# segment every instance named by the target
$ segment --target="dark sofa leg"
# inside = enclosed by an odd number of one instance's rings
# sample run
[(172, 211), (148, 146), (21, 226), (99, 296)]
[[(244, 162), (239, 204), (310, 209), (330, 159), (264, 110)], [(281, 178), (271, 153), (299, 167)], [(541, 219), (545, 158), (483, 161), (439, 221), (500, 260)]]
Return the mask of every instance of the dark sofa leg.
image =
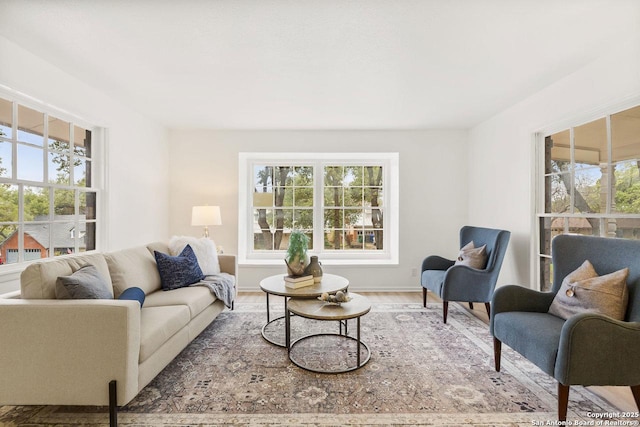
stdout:
[(426, 307), (427, 299), (427, 289), (425, 288), (423, 288), (423, 307), (427, 308)]
[(640, 385), (635, 385), (637, 386), (632, 386), (630, 387), (637, 407), (640, 411)]
[(473, 304), (473, 302), (469, 302), (469, 304), (468, 302), (470, 310), (473, 310), (474, 309)]
[(117, 384), (116, 380), (112, 380), (109, 384), (109, 409), (110, 427), (117, 427), (117, 393), (116, 384)]
[(493, 339), (494, 349), (494, 363), (496, 372), (500, 372), (501, 364), (501, 341), (494, 337)]
[(446, 325), (447, 322), (448, 308), (448, 301), (443, 301), (443, 321)]
[(558, 382), (558, 421), (566, 421), (569, 393), (570, 386), (566, 386)]
[(491, 316), (490, 303), (486, 302), (485, 304), (485, 308), (488, 316), (490, 318)]

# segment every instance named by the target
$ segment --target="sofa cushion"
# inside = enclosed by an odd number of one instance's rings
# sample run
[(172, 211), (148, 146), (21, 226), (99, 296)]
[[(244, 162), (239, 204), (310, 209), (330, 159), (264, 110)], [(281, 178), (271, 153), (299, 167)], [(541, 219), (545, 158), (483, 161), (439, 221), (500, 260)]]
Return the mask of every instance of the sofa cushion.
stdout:
[(83, 266), (89, 264), (94, 265), (99, 273), (104, 278), (108, 288), (114, 293), (108, 265), (102, 252), (77, 256), (61, 257), (60, 258), (31, 264), (21, 273), (20, 281), (21, 285), (21, 298), (28, 299), (55, 299), (56, 295), (55, 291), (57, 278), (60, 276), (69, 276), (79, 269)]
[(149, 307), (145, 306), (141, 311), (140, 340), (140, 344), (139, 363), (141, 363), (156, 352), (161, 346), (175, 334), (188, 324), (190, 320), (189, 309), (186, 305), (175, 305), (160, 307)]
[(58, 276), (56, 283), (56, 297), (59, 299), (113, 299), (113, 294), (112, 287), (108, 285), (106, 281), (97, 270), (95, 266), (88, 264), (73, 272), (70, 276)]
[(151, 255), (154, 256), (154, 252), (156, 251), (164, 253), (170, 254), (170, 250), (168, 244), (169, 243), (157, 241), (159, 242), (153, 242), (147, 245), (146, 246)]
[(555, 367), (561, 333), (565, 320), (547, 313), (531, 312), (503, 312), (495, 315), (494, 322), (494, 336), (499, 340), (521, 354), (549, 375), (554, 376)]
[(118, 298), (123, 291), (130, 287), (139, 287), (147, 294), (160, 289), (160, 278), (154, 257), (145, 246), (131, 248), (104, 254), (107, 263), (113, 285), (115, 298)]
[(168, 291), (160, 291), (154, 292), (146, 296), (145, 307), (151, 307), (175, 305), (185, 305), (189, 307), (190, 313), (190, 318), (193, 319), (217, 299), (207, 287), (203, 286), (190, 286)]
[(176, 256), (182, 252), (187, 245), (190, 245), (197, 258), (198, 263), (204, 275), (216, 275), (220, 273), (220, 266), (216, 246), (213, 240), (206, 237), (197, 238), (189, 236), (173, 236), (170, 240), (168, 246), (171, 255)]
[(421, 283), (423, 287), (428, 289), (435, 293), (439, 296), (442, 294), (442, 289), (445, 273), (446, 275), (446, 270), (425, 270), (422, 274), (421, 279)]

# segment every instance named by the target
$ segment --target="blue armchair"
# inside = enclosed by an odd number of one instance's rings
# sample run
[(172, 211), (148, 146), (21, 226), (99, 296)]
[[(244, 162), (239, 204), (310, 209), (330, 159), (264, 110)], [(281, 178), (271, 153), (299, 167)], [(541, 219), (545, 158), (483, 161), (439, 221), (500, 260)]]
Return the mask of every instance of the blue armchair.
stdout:
[(431, 291), (443, 300), (443, 322), (447, 323), (448, 301), (457, 301), (468, 302), (472, 310), (474, 302), (484, 302), (488, 315), (491, 315), (490, 303), (510, 237), (510, 231), (469, 226), (463, 226), (460, 231), (460, 248), (473, 240), (475, 247), (486, 245), (487, 256), (487, 263), (484, 269), (477, 269), (464, 265), (456, 265), (454, 261), (435, 255), (423, 259), (421, 273), (421, 284), (423, 288), (423, 304), (426, 308), (427, 290)]
[[(640, 241), (575, 235), (559, 235), (552, 240), (553, 284), (551, 292), (539, 292), (519, 286), (511, 285), (499, 288), (495, 291), (492, 303), (493, 314), (490, 321), (490, 331), (494, 338), (495, 370), (500, 371), (501, 344), (504, 343), (522, 355), (558, 381), (558, 417), (561, 422), (566, 420), (570, 385), (630, 386), (636, 403), (640, 407)], [(624, 321), (619, 321), (603, 315), (592, 313), (582, 313), (574, 315), (565, 320), (547, 312), (565, 277), (579, 267), (585, 260), (589, 260), (600, 276), (628, 267), (629, 273), (627, 284), (629, 291), (629, 301)]]

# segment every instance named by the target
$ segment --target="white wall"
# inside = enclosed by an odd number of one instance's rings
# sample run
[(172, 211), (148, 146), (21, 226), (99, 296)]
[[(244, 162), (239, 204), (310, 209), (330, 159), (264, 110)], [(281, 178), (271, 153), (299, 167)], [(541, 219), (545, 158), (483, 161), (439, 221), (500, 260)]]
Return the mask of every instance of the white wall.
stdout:
[[(238, 207), (238, 152), (278, 152), (399, 152), (400, 170), (400, 259), (398, 266), (325, 266), (325, 271), (343, 275), (351, 280), (351, 290), (420, 290), (419, 277), (411, 277), (412, 269), (419, 268), (424, 257), (435, 253), (450, 257), (457, 255), (459, 228), (467, 222), (467, 133), (462, 131), (198, 131), (174, 130), (170, 132), (170, 234), (199, 236), (202, 232), (200, 228), (190, 226), (191, 207), (200, 204), (221, 205), (223, 226), (210, 227), (211, 237), (229, 253), (237, 253)], [(239, 289), (244, 290), (257, 290), (260, 279), (273, 274), (285, 273), (284, 264), (275, 266), (239, 266)]]
[[(106, 216), (109, 220), (104, 249), (119, 249), (156, 240), (166, 239), (168, 235), (168, 202), (169, 198), (167, 166), (168, 162), (167, 133), (165, 129), (124, 105), (113, 100), (107, 95), (53, 66), (4, 38), (0, 37), (0, 56), (2, 63), (0, 70), (0, 84), (81, 118), (91, 123), (106, 127), (108, 131), (106, 154), (108, 160), (107, 181), (107, 191), (104, 195), (107, 205)], [(0, 276), (0, 293), (16, 286), (15, 280), (3, 284)]]
[(533, 242), (535, 238), (533, 225), (534, 205), (533, 197), (534, 163), (534, 146), (532, 137), (535, 132), (577, 124), (576, 120), (584, 122), (632, 104), (640, 104), (640, 39), (628, 41), (601, 58), (474, 128), (470, 131), (469, 180), (469, 219), (471, 223), (480, 223), (511, 230), (512, 234), (510, 247), (498, 284), (516, 283), (537, 289), (532, 277)]

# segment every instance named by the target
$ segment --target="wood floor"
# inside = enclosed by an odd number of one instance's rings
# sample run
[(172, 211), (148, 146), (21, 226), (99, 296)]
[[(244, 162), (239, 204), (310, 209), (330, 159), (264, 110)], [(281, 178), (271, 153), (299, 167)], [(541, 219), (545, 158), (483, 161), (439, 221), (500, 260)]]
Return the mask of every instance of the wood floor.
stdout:
[[(621, 410), (634, 412), (638, 410), (629, 387), (589, 387), (589, 389)], [(422, 291), (414, 292), (358, 292), (364, 295), (373, 302), (399, 303), (417, 303), (422, 304)], [(262, 292), (239, 292), (236, 303), (240, 304), (245, 303), (265, 303), (265, 294)], [(483, 304), (474, 304), (474, 310), (470, 310), (467, 304), (461, 304), (461, 306), (488, 324), (489, 320)], [(438, 302), (442, 301), (430, 292), (428, 294), (428, 302)]]
[[(414, 292), (357, 292), (368, 298), (371, 302), (386, 303), (413, 303), (422, 304), (422, 291)], [(244, 292), (240, 291), (236, 300), (237, 303), (265, 303), (265, 295), (262, 291), (256, 292)], [(489, 320), (483, 304), (474, 304), (474, 310), (470, 310), (467, 304), (462, 304), (463, 307), (488, 324)], [(440, 299), (429, 292), (427, 302), (441, 302)]]

